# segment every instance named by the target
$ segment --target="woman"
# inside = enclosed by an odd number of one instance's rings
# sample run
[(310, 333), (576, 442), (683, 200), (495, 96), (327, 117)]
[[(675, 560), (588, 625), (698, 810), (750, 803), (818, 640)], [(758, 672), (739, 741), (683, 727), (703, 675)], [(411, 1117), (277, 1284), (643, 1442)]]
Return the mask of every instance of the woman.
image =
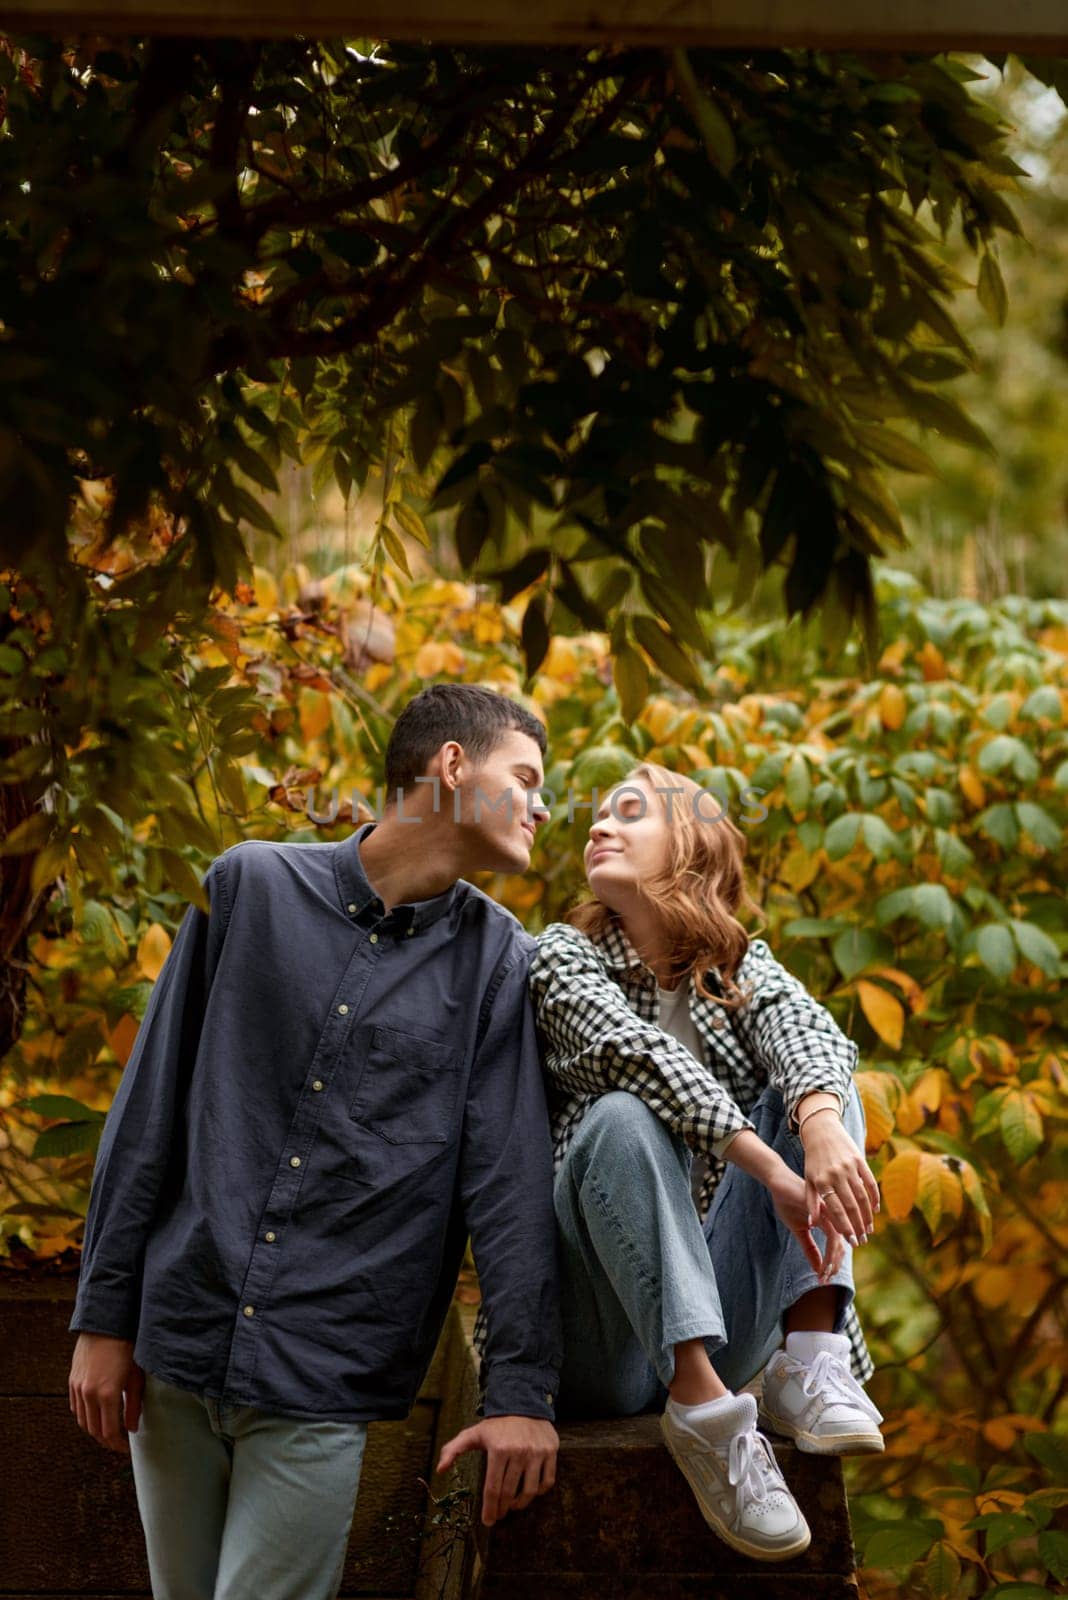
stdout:
[(762, 1421), (806, 1450), (826, 1454), (881, 1450), (880, 1415), (860, 1386), (872, 1368), (852, 1307), (851, 1249), (871, 1235), (879, 1190), (863, 1156), (864, 1117), (852, 1078), (858, 1052), (830, 1016), (741, 924), (738, 913), (757, 911), (744, 886), (742, 835), (694, 781), (644, 763), (605, 798), (590, 829), (584, 860), (592, 897), (540, 934), (530, 970), (531, 991), (548, 1073), (556, 1156), (555, 1205), (560, 1237), (565, 1351), (559, 1409), (603, 1415), (629, 1414), (663, 1405), (664, 1440), (693, 1489), (706, 1521), (730, 1545), (758, 1559), (782, 1560), (807, 1548), (811, 1534), (758, 1427), (753, 1395), (735, 1392), (764, 1367)]

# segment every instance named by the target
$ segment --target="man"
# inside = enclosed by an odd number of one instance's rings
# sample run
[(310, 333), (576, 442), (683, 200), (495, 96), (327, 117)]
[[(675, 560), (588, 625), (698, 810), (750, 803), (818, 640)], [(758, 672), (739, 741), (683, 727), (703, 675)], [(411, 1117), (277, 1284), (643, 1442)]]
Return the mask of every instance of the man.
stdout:
[(444, 1446), (439, 1471), (470, 1448), (488, 1453), (482, 1520), (489, 1524), (553, 1486), (557, 1440), (552, 1418), (560, 1358), (550, 1139), (526, 973), (535, 943), (512, 915), (462, 877), (471, 871), (525, 872), (541, 807), (545, 734), (539, 720), (506, 698), (475, 686), (435, 685), (405, 706), (388, 741), (384, 813), (339, 844), (245, 841), (223, 852), (205, 874), (211, 913), (189, 908), (153, 993), (104, 1130), (92, 1190), (72, 1331), (79, 1332), (68, 1388), (78, 1423), (107, 1448), (130, 1452), (156, 1600), (331, 1600), (340, 1582), (368, 1420), (407, 1416), (430, 1361), (470, 1233), (488, 1321), (483, 1420)]

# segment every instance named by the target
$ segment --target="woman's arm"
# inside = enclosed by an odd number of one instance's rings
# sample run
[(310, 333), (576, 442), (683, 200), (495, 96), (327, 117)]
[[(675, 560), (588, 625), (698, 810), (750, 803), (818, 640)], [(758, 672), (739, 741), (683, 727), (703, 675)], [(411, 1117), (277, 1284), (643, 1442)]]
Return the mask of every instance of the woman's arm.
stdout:
[(553, 923), (539, 936), (529, 973), (531, 994), (550, 1079), (569, 1093), (595, 1095), (618, 1089), (638, 1095), (669, 1127), (696, 1148), (717, 1156), (725, 1142), (752, 1125), (707, 1067), (671, 1035), (638, 1016), (604, 966), (594, 943), (569, 924)]
[(764, 940), (753, 940), (736, 976), (737, 984), (750, 986), (750, 1000), (731, 1017), (735, 1031), (767, 1072), (770, 1083), (782, 1092), (788, 1117), (796, 1128), (801, 1102), (809, 1095), (818, 1094), (811, 1107), (821, 1103), (836, 1103), (840, 1113), (852, 1092), (852, 1080), (858, 1058), (857, 1046), (845, 1036), (831, 1015), (775, 957)]

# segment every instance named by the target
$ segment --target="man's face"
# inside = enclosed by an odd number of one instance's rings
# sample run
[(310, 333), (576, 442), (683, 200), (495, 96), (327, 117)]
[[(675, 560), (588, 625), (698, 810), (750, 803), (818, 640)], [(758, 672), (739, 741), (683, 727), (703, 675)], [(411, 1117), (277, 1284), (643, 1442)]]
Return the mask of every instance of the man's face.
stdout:
[(480, 870), (514, 873), (526, 872), (530, 863), (530, 853), (537, 826), (547, 820), (550, 814), (541, 801), (540, 790), (544, 785), (544, 772), (540, 748), (531, 736), (514, 729), (508, 731), (480, 768), (462, 780), (461, 818)]

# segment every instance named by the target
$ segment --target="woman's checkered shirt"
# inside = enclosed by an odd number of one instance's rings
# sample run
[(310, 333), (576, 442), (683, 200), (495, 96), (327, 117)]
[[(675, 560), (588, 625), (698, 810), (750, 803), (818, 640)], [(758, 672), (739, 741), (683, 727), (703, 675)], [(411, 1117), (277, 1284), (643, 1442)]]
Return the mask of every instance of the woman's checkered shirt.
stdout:
[[(703, 1062), (658, 1025), (657, 981), (616, 922), (596, 944), (570, 924), (552, 923), (539, 937), (528, 976), (546, 1068), (557, 1170), (583, 1114), (598, 1096), (613, 1089), (636, 1093), (669, 1127), (709, 1160), (698, 1207), (704, 1217), (725, 1167), (720, 1155), (733, 1132), (752, 1125), (746, 1114), (769, 1083), (782, 1091), (789, 1116), (803, 1096), (817, 1090), (836, 1093), (845, 1104), (859, 1053), (831, 1016), (775, 958), (763, 940), (752, 940), (735, 979), (749, 997), (742, 1009), (731, 1010), (699, 996), (690, 977), (690, 1012), (703, 1045)], [(851, 1339), (853, 1375), (864, 1382), (874, 1368), (852, 1305), (844, 1329)], [(720, 987), (715, 970), (705, 976), (708, 988)]]

